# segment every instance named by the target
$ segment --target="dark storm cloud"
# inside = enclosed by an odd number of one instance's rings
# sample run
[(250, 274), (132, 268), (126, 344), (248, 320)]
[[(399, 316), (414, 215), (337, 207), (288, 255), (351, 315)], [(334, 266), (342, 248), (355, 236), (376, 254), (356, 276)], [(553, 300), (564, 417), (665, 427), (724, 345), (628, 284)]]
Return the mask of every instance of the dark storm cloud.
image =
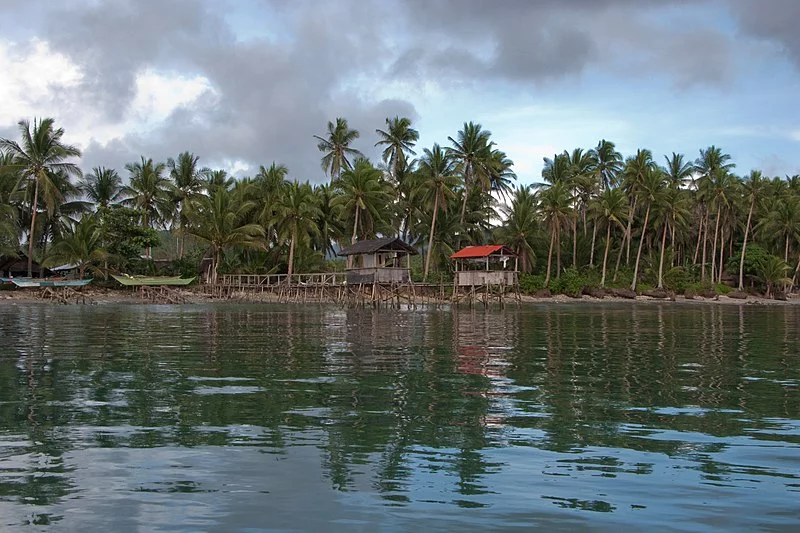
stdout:
[(771, 0), (767, 2), (759, 2), (751, 0), (731, 0), (732, 10), (743, 34), (776, 43), (780, 46), (790, 59), (800, 68), (800, 31), (798, 31), (798, 22), (800, 18), (800, 3), (796, 0)]
[[(145, 69), (207, 78), (212, 89), (190, 105), (177, 109), (151, 132), (129, 133), (104, 147), (95, 143), (85, 148), (84, 166), (107, 164), (122, 170), (122, 163), (137, 160), (140, 154), (162, 160), (184, 150), (194, 151), (205, 165), (240, 160), (256, 166), (276, 161), (287, 164), (294, 177), (320, 179), (319, 156), (312, 134), (324, 134), (327, 121), (343, 115), (362, 134), (355, 146), (375, 158), (374, 129), (383, 127), (385, 116), (404, 115), (417, 118), (414, 106), (405, 99), (387, 100), (379, 90), (385, 83), (431, 81), (444, 85), (472, 84), (477, 92), (493, 84), (511, 83), (519, 87), (579, 76), (591, 68), (606, 70), (623, 81), (630, 77), (665, 76), (678, 88), (724, 83), (733, 75), (733, 41), (710, 21), (690, 30), (661, 22), (659, 9), (674, 5), (693, 9), (711, 4), (703, 0), (664, 1), (614, 0), (387, 0), (336, 0), (328, 3), (311, 0), (252, 0), (251, 26), (264, 32), (241, 38), (231, 25), (231, 7), (241, 11), (243, 3), (190, 0), (100, 0), (56, 4), (30, 1), (24, 11), (7, 11), (5, 20), (48, 9), (36, 26), (46, 28), (38, 36), (82, 66), (85, 76), (83, 85), (70, 95), (101, 113), (101, 118), (113, 122), (124, 116), (134, 96), (136, 76)], [(744, 32), (759, 38), (778, 40), (795, 59), (800, 56), (798, 40), (787, 21), (793, 18), (755, 8), (756, 2), (729, 0)], [(797, 15), (797, 5), (791, 0), (774, 0), (786, 10)]]
[[(400, 114), (416, 118), (413, 106), (403, 101), (361, 100), (339, 90), (349, 77), (369, 71), (381, 49), (377, 29), (367, 21), (377, 16), (374, 9), (346, 10), (319, 8), (300, 13), (295, 6), (282, 6), (276, 13), (282, 20), (264, 20), (265, 26), (289, 25), (294, 38), (284, 41), (261, 39), (238, 41), (221, 15), (198, 2), (181, 0), (167, 3), (150, 0), (142, 2), (112, 1), (52, 14), (50, 37), (58, 48), (83, 66), (87, 78), (80, 92), (105, 111), (108, 120), (121, 118), (134, 97), (136, 74), (146, 67), (207, 77), (213, 89), (190, 106), (178, 108), (155, 130), (143, 135), (132, 133), (106, 147), (96, 143), (85, 148), (85, 163), (120, 166), (124, 162), (138, 159), (138, 153), (161, 160), (186, 149), (197, 153), (205, 164), (241, 161), (255, 166), (276, 160), (289, 166), (293, 176), (321, 180), (320, 157), (312, 134), (323, 134), (327, 121), (345, 115), (353, 127), (362, 129), (364, 139), (356, 146), (372, 155), (371, 131), (383, 125), (384, 117)], [(359, 17), (365, 20), (358, 35), (342, 36), (341, 27), (358, 21)], [(365, 49), (364, 42), (372, 40), (374, 45)]]

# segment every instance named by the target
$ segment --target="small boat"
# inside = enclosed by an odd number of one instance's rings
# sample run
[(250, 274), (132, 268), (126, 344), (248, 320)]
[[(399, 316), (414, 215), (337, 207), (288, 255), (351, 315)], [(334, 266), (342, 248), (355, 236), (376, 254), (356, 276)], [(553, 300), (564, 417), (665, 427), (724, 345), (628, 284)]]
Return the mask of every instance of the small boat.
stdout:
[(3, 278), (3, 281), (7, 279), (16, 286), (22, 288), (64, 287), (80, 287), (85, 286), (91, 283), (92, 279), (75, 280), (57, 279), (20, 278)]
[(178, 276), (142, 276), (118, 275), (112, 274), (112, 277), (124, 286), (183, 286), (190, 284), (196, 277), (186, 278), (182, 278)]

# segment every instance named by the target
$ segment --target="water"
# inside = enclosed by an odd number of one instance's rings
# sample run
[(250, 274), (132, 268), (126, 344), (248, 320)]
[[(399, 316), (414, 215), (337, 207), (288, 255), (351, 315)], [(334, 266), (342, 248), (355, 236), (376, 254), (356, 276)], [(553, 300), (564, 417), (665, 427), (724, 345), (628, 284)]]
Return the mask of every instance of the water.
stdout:
[(0, 305), (0, 531), (359, 531), (546, 530), (797, 531), (800, 518), (800, 308), (779, 307), (649, 304), (588, 305), (577, 303), (475, 311), (350, 311), (324, 306), (82, 306)]

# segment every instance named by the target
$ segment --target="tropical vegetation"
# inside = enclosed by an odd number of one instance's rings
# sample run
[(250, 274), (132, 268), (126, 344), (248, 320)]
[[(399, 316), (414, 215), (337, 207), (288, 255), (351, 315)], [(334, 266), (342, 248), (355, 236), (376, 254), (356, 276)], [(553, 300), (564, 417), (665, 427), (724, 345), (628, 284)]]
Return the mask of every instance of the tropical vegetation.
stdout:
[(480, 123), (467, 122), (441, 145), (418, 146), (419, 134), (408, 117), (387, 117), (384, 126), (375, 130), (379, 161), (372, 162), (353, 146), (362, 136), (341, 116), (329, 122), (324, 133), (315, 136), (325, 177), (297, 179), (286, 166), (274, 161), (251, 176), (229, 176), (225, 171), (201, 166), (201, 156), (187, 151), (161, 162), (142, 154), (119, 170), (102, 166), (80, 171), (80, 149), (65, 142), (65, 133), (52, 118), (19, 121), (19, 139), (0, 139), (0, 254), (20, 253), (50, 266), (62, 262), (78, 265), (81, 274), (157, 270), (154, 259), (199, 274), (203, 259), (213, 282), (221, 272), (288, 273), (342, 268), (335, 251), (359, 240), (396, 234), (422, 252), (412, 267), (416, 281), (439, 282), (452, 278), (450, 255), (465, 245), (506, 244), (518, 253), (524, 289), (572, 292), (584, 285), (642, 290), (661, 288), (676, 291), (721, 287), (778, 294), (797, 285), (800, 266), (800, 175), (767, 177), (757, 169), (740, 176), (731, 155), (718, 146), (702, 147), (694, 154), (657, 155), (643, 148), (626, 156), (605, 138), (594, 147), (569, 149), (545, 159), (540, 179), (528, 184), (517, 183), (512, 162)]

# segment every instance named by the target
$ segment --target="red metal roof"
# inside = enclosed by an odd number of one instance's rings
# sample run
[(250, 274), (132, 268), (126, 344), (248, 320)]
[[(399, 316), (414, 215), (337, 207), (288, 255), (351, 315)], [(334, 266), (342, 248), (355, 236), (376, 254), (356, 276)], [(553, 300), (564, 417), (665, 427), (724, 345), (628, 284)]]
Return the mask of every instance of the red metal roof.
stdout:
[(516, 254), (509, 248), (503, 245), (486, 245), (484, 246), (469, 246), (451, 255), (451, 259), (456, 259), (479, 258), (486, 257), (501, 251), (506, 255), (515, 256)]

